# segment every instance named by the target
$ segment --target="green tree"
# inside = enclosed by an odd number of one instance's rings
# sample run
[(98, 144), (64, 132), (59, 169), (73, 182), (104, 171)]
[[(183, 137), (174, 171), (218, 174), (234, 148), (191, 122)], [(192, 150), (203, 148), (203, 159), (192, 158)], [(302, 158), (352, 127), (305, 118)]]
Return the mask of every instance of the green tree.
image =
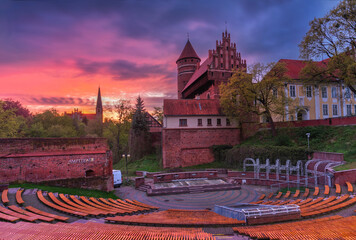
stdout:
[(310, 61), (302, 71), (301, 78), (309, 82), (322, 82), (331, 78), (342, 79), (349, 88), (355, 93), (356, 75), (355, 51), (356, 47), (356, 7), (355, 0), (344, 0), (322, 18), (316, 18), (310, 22), (310, 28), (299, 45), (302, 59), (311, 60), (315, 58), (326, 56), (331, 59), (322, 62), (324, 65), (317, 64)]
[[(50, 109), (38, 114), (34, 115), (29, 128), (26, 134), (31, 137), (77, 137), (84, 133), (81, 131), (77, 131), (76, 127), (73, 120), (68, 116), (59, 114), (56, 109)], [(83, 126), (81, 126), (77, 129), (83, 129)]]
[(26, 119), (22, 116), (16, 114), (17, 109), (15, 108), (7, 108), (5, 102), (0, 100), (0, 137), (3, 138), (19, 137), (23, 137), (25, 133), (24, 131), (27, 127), (26, 123)]
[(293, 104), (293, 100), (284, 95), (284, 83), (290, 79), (285, 74), (287, 70), (283, 64), (279, 63), (276, 64), (272, 63), (264, 65), (259, 63), (249, 67), (249, 73), (242, 69), (238, 70), (229, 80), (227, 84), (220, 84), (220, 101), (223, 111), (228, 117), (236, 120), (240, 126), (246, 122), (252, 122), (254, 116), (265, 116), (269, 123), (270, 121), (272, 134), (276, 135), (275, 125), (273, 118), (275, 116), (283, 116), (286, 114), (285, 107)]
[(130, 154), (132, 160), (137, 160), (149, 153), (151, 149), (150, 138), (148, 122), (146, 116), (146, 112), (143, 99), (139, 96), (136, 103), (134, 113), (132, 119), (130, 134)]

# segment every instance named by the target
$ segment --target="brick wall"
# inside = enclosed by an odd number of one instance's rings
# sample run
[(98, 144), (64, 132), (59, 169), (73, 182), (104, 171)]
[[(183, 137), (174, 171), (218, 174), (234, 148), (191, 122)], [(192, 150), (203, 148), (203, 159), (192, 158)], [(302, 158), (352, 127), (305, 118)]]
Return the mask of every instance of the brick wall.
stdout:
[(29, 182), (38, 183), (50, 181), (62, 185), (66, 182), (72, 187), (74, 185), (67, 179), (86, 179), (76, 185), (85, 188), (91, 188), (96, 185), (95, 189), (110, 191), (113, 189), (112, 177), (112, 155), (107, 146), (106, 139), (100, 138), (40, 138), (33, 139), (27, 138), (22, 139), (18, 138), (16, 139), (0, 139), (0, 182), (10, 183), (13, 182)]
[(239, 143), (239, 129), (223, 128), (218, 129), (162, 129), (162, 146), (163, 168), (171, 168), (191, 166), (205, 163), (214, 162), (214, 157), (210, 147), (214, 145), (222, 145), (226, 144), (231, 145), (235, 145)]
[(356, 182), (356, 169), (352, 169), (350, 170), (338, 171), (334, 173), (334, 182), (335, 184), (346, 185), (346, 182), (351, 182), (349, 183), (355, 184)]

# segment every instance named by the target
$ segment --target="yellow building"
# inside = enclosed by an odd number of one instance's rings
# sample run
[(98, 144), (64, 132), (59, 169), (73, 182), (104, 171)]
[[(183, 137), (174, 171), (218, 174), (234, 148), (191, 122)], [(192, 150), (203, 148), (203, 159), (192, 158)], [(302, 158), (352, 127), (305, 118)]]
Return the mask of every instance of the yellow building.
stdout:
[[(299, 74), (300, 72), (306, 64), (306, 62), (301, 60), (294, 60), (282, 59), (278, 61), (285, 64), (285, 67), (289, 70), (285, 73), (291, 78), (291, 81), (284, 83), (284, 93), (289, 97), (295, 100), (294, 106), (286, 107), (286, 115), (283, 117), (274, 117), (274, 121), (284, 121), (307, 120), (321, 119), (356, 115), (356, 95), (344, 84), (342, 80), (333, 80), (325, 81), (325, 83), (319, 84), (307, 85), (300, 80)], [(325, 64), (323, 60), (320, 64)]]

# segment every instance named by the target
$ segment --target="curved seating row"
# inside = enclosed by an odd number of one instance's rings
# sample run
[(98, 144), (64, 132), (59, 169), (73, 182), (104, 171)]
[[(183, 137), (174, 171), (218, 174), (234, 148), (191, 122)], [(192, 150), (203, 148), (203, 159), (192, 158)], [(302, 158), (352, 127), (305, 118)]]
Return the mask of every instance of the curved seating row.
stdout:
[(320, 219), (303, 221), (288, 223), (243, 227), (235, 227), (232, 229), (240, 234), (247, 235), (253, 238), (262, 239), (354, 239), (355, 235), (356, 227), (356, 216), (346, 217), (334, 216)]
[(90, 222), (84, 223), (75, 223), (69, 224), (57, 223), (53, 224), (45, 223), (36, 224), (32, 223), (22, 222), (14, 224), (4, 222), (0, 222), (1, 239), (78, 239), (111, 239), (130, 240), (159, 239), (180, 240), (184, 239), (197, 240), (214, 240), (215, 238), (212, 234), (204, 232), (201, 228), (176, 228), (170, 227), (164, 228), (140, 226), (114, 225)]
[(37, 194), (39, 200), (46, 205), (56, 210), (64, 212), (68, 214), (74, 215), (78, 217), (87, 217), (108, 216), (119, 215), (132, 214), (146, 212), (158, 209), (159, 208), (151, 206), (135, 201), (125, 201), (118, 199), (115, 200), (110, 198), (108, 199), (101, 198), (97, 199), (93, 197), (88, 198), (83, 196), (77, 197), (73, 195), (67, 196), (63, 194), (58, 194), (59, 199), (51, 191), (47, 195), (51, 201), (47, 200), (43, 195), (42, 191), (40, 189)]
[(108, 217), (104, 219), (108, 222), (130, 224), (139, 224), (152, 225), (167, 226), (165, 225), (174, 226), (215, 226), (213, 227), (220, 226), (231, 225), (244, 224), (246, 221), (239, 221), (235, 219), (225, 217), (218, 214), (214, 212), (207, 210), (179, 210), (171, 209), (171, 210), (149, 213), (150, 214), (127, 216), (122, 216)]

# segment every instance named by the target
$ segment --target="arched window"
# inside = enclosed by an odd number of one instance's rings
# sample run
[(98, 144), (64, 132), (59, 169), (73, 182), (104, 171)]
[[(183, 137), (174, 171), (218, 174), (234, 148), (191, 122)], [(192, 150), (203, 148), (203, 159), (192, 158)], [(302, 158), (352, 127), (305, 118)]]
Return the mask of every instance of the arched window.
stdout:
[(86, 177), (90, 177), (95, 175), (94, 171), (92, 170), (88, 170), (86, 172), (85, 171)]
[(210, 99), (210, 93), (207, 94), (207, 99)]

